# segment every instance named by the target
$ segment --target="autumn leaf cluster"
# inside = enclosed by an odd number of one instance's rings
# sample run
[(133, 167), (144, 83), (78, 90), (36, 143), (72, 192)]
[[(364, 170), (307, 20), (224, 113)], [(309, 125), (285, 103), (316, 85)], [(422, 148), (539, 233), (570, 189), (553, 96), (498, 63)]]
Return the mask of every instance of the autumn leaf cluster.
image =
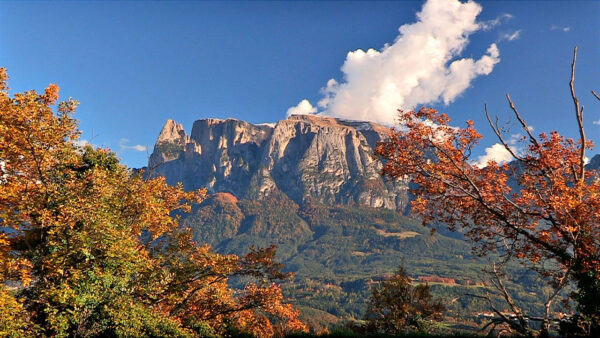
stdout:
[(517, 152), (502, 140), (501, 129), (489, 120), (501, 141), (516, 161), (501, 165), (491, 160), (483, 167), (476, 165), (469, 156), (482, 137), (469, 120), (463, 128), (451, 126), (449, 116), (430, 108), (423, 108), (417, 111), (399, 111), (399, 123), (404, 127), (391, 130), (388, 141), (379, 143), (376, 152), (384, 161), (383, 174), (396, 180), (405, 180), (414, 182), (412, 211), (422, 217), (424, 224), (443, 224), (454, 230), (461, 229), (473, 242), (475, 251), (483, 256), (493, 251), (508, 259), (515, 259), (536, 271), (551, 285), (558, 288), (564, 286), (565, 278), (574, 282), (578, 290), (573, 296), (578, 303), (580, 311), (598, 319), (600, 307), (596, 304), (600, 298), (600, 182), (594, 172), (585, 169), (585, 149), (592, 149), (592, 143), (583, 137), (579, 140), (568, 139), (555, 132), (534, 136), (508, 97), (524, 130), (522, 142), (525, 146), (522, 152)]
[[(78, 145), (79, 133), (73, 114), (79, 102), (71, 99), (58, 103), (59, 87), (51, 83), (42, 95), (32, 91), (8, 96), (6, 69), (0, 71), (0, 336), (196, 336), (219, 335), (232, 330), (260, 336), (273, 336), (307, 329), (298, 319), (298, 312), (284, 302), (279, 283), (289, 277), (275, 261), (275, 248), (252, 249), (244, 256), (216, 254), (209, 246), (193, 243), (190, 232), (179, 227), (179, 217), (172, 217), (173, 213), (190, 211), (192, 205), (205, 199), (205, 190), (185, 192), (181, 186), (170, 187), (163, 178), (147, 179), (121, 165), (115, 154), (106, 149)], [(233, 289), (230, 284), (231, 278), (242, 280), (242, 287)]]

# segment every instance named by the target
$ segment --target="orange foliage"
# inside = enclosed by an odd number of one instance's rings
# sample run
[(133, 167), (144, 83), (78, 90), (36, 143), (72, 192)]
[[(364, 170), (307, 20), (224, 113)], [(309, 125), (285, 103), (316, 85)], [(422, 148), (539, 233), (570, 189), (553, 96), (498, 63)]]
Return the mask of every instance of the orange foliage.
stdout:
[[(474, 243), (474, 249), (482, 255), (495, 251), (515, 257), (535, 269), (555, 287), (566, 273), (578, 284), (580, 297), (598, 299), (600, 295), (600, 180), (594, 178), (594, 173), (585, 170), (585, 149), (592, 149), (592, 143), (585, 140), (582, 121), (582, 110), (574, 96), (582, 139), (578, 140), (567, 139), (556, 132), (542, 133), (535, 138), (508, 97), (511, 105), (527, 136), (528, 144), (523, 154), (512, 152), (516, 162), (502, 165), (490, 160), (482, 169), (470, 160), (471, 151), (482, 137), (476, 130), (472, 121), (467, 121), (464, 128), (451, 127), (449, 117), (433, 109), (423, 108), (417, 111), (399, 111), (399, 121), (403, 128), (390, 131), (388, 140), (379, 144), (375, 152), (384, 159), (383, 174), (396, 179), (410, 178), (417, 186), (412, 191), (416, 198), (412, 203), (412, 211), (422, 216), (424, 224), (432, 222), (446, 224), (451, 230), (462, 229)], [(495, 131), (501, 139), (500, 128), (492, 124)], [(593, 313), (599, 311), (597, 305), (595, 309), (581, 310)], [(584, 300), (577, 296), (581, 306)], [(507, 151), (512, 151), (504, 141)]]
[[(80, 134), (73, 116), (78, 103), (71, 99), (59, 103), (56, 114), (51, 107), (58, 101), (58, 86), (50, 84), (42, 96), (31, 90), (8, 97), (5, 68), (0, 69), (0, 223), (0, 336), (12, 331), (19, 335), (30, 335), (38, 331), (45, 335), (193, 336), (208, 334), (198, 329), (207, 324), (217, 333), (231, 327), (265, 336), (271, 336), (294, 330), (306, 330), (294, 309), (284, 302), (278, 282), (289, 277), (281, 272), (282, 266), (274, 262), (275, 248), (253, 249), (244, 257), (216, 254), (207, 246), (197, 246), (188, 232), (179, 228), (179, 219), (171, 216), (174, 211), (190, 212), (192, 203), (203, 201), (206, 190), (185, 192), (181, 186), (170, 187), (163, 178), (146, 180), (120, 164), (113, 152), (88, 146), (81, 148), (75, 144)], [(243, 290), (232, 289), (228, 283), (232, 277), (249, 281)], [(17, 286), (11, 290), (6, 287), (7, 283)]]

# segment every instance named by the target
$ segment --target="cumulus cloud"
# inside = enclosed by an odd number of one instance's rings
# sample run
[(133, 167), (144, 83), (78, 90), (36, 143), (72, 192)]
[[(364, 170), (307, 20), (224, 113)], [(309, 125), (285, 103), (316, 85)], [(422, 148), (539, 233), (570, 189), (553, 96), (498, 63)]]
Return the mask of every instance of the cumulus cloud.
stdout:
[(500, 36), (500, 41), (505, 40), (509, 41), (513, 41), (519, 39), (522, 30), (517, 30), (511, 33), (505, 33)]
[(287, 115), (288, 117), (292, 115), (300, 115), (313, 114), (317, 112), (317, 108), (312, 105), (307, 99), (303, 99), (297, 106), (291, 107), (287, 110)]
[[(499, 164), (511, 161), (513, 158), (509, 151), (501, 143), (497, 143), (485, 149), (485, 154), (478, 157), (477, 161), (475, 163), (476, 166), (480, 168), (486, 167), (489, 161), (494, 161)], [(510, 150), (517, 151), (512, 146)]]
[[(479, 24), (476, 19), (482, 9), (480, 5), (471, 1), (463, 3), (457, 0), (428, 0), (417, 15), (417, 22), (400, 26), (398, 36), (392, 44), (386, 44), (381, 50), (369, 49), (365, 52), (361, 49), (349, 52), (341, 69), (343, 73), (344, 81), (329, 80), (326, 87), (321, 90), (323, 97), (318, 103), (322, 115), (359, 120), (367, 120), (390, 125), (394, 124), (398, 109), (412, 109), (420, 105), (441, 101), (447, 104), (451, 103), (470, 86), (472, 80), (478, 76), (490, 74), (496, 64), (500, 61), (497, 44), (491, 44), (484, 55), (476, 60), (472, 58), (458, 58), (469, 42), (469, 36), (475, 32), (489, 26), (494, 23)], [(288, 114), (292, 111), (305, 111), (314, 112), (315, 108), (307, 100), (303, 100), (299, 105), (288, 110)]]
[[(490, 147), (486, 148), (484, 154), (478, 157), (476, 161), (473, 164), (480, 168), (486, 167), (488, 162), (492, 160), (499, 164), (512, 161), (513, 158), (509, 151), (500, 143), (496, 143)], [(523, 147), (519, 143), (523, 142), (527, 139), (523, 135), (519, 133), (509, 135), (511, 136), (506, 141), (506, 142), (511, 150), (516, 154), (522, 153)], [(532, 131), (534, 127), (528, 127)]]
[(121, 138), (119, 141), (119, 146), (121, 150), (133, 150), (142, 152), (147, 150), (147, 147), (142, 145), (128, 145), (129, 141), (129, 139), (125, 138)]

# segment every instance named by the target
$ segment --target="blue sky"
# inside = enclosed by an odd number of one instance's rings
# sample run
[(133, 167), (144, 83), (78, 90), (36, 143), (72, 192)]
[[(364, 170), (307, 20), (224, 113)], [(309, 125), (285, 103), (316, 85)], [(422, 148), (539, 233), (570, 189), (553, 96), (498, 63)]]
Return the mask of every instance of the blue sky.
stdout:
[[(49, 83), (58, 83), (63, 98), (71, 96), (82, 102), (77, 114), (84, 139), (116, 151), (127, 165), (139, 168), (147, 163), (146, 145), (150, 150), (164, 122), (170, 117), (183, 124), (189, 132), (194, 120), (207, 117), (243, 119), (253, 123), (272, 122), (285, 118), (287, 110), (305, 99), (317, 110), (348, 117), (352, 101), (321, 107), (316, 106), (323, 97), (321, 91), (331, 78), (353, 90), (349, 93), (365, 93), (387, 75), (398, 74), (397, 81), (403, 78), (404, 70), (376, 61), (364, 68), (347, 52), (372, 49), (374, 54), (381, 53), (386, 43), (393, 45), (400, 26), (428, 20), (415, 17), (422, 9), (424, 1), (366, 2), (319, 2), (313, 1), (291, 2), (127, 2), (107, 1), (103, 2), (0, 2), (0, 65), (8, 69), (12, 91), (41, 90)], [(460, 53), (450, 52), (444, 65), (463, 59), (476, 62), (488, 55), (486, 67), (472, 66), (479, 72), (468, 79), (466, 88), (450, 95), (455, 82), (450, 81), (441, 88), (434, 89), (439, 74), (422, 81), (430, 92), (418, 104), (432, 106), (448, 113), (456, 124), (472, 118), (485, 137), (476, 155), (493, 154), (492, 146), (496, 141), (485, 121), (482, 104), (487, 103), (491, 113), (500, 115), (502, 121), (511, 117), (504, 95), (509, 92), (522, 113), (537, 132), (556, 130), (574, 138), (577, 134), (568, 85), (573, 46), (579, 46), (576, 90), (586, 107), (585, 120), (589, 137), (600, 143), (600, 104), (590, 95), (590, 90), (600, 91), (600, 1), (479, 1), (480, 11), (475, 18), (478, 28), (467, 28)], [(397, 48), (398, 57), (407, 60), (416, 55), (417, 61), (428, 57), (423, 48)], [(400, 99), (409, 101), (423, 91), (419, 84)], [(371, 76), (375, 67), (385, 74), (381, 78)], [(496, 44), (499, 55), (495, 57), (488, 49)], [(451, 97), (445, 105), (444, 95)], [(421, 72), (415, 65), (411, 71)], [(346, 63), (346, 72), (340, 69)]]

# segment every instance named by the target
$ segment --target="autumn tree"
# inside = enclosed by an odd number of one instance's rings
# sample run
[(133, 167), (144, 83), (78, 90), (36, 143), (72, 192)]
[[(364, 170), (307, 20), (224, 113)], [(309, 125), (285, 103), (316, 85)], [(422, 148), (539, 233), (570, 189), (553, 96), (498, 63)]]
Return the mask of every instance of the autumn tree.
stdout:
[[(577, 50), (575, 47), (570, 85), (579, 140), (566, 138), (555, 131), (535, 136), (507, 94), (508, 102), (522, 130), (524, 149), (518, 152), (504, 139), (502, 128), (486, 113), (491, 126), (501, 143), (514, 159), (512, 163), (501, 165), (492, 160), (482, 168), (475, 165), (470, 156), (472, 151), (482, 137), (476, 130), (472, 121), (467, 121), (464, 128), (452, 126), (447, 115), (430, 108), (423, 108), (417, 111), (399, 111), (401, 129), (391, 129), (388, 140), (379, 144), (375, 152), (385, 160), (383, 174), (396, 179), (407, 179), (414, 182), (412, 209), (414, 213), (422, 216), (424, 224), (433, 222), (447, 225), (452, 230), (460, 229), (474, 242), (474, 250), (482, 255), (494, 252), (516, 259), (535, 271), (553, 287), (560, 288), (565, 278), (574, 282), (576, 289), (572, 296), (577, 303), (580, 317), (589, 324), (589, 334), (600, 335), (600, 207), (600, 181), (586, 167), (586, 150), (592, 149), (592, 143), (586, 137), (583, 119), (583, 107), (575, 93), (574, 82)], [(542, 329), (548, 332), (551, 300), (547, 304)]]
[(397, 335), (410, 331), (428, 332), (428, 324), (433, 320), (440, 320), (445, 309), (439, 300), (435, 300), (430, 293), (428, 285), (424, 284), (414, 286), (404, 270), (401, 266), (394, 275), (373, 286), (368, 300), (365, 318), (369, 332)]
[[(147, 180), (120, 164), (118, 158), (109, 150), (78, 146), (79, 130), (72, 116), (78, 103), (72, 99), (59, 103), (55, 112), (53, 107), (58, 100), (58, 87), (50, 84), (43, 94), (30, 91), (9, 96), (5, 68), (0, 71), (0, 335), (29, 336), (193, 336), (224, 333), (228, 328), (263, 336), (272, 336), (290, 330), (305, 330), (304, 325), (297, 320), (298, 312), (284, 302), (278, 282), (289, 277), (274, 260), (275, 248), (253, 249), (244, 257), (216, 254), (207, 246), (197, 245), (188, 230), (179, 228), (179, 219), (171, 216), (174, 211), (191, 211), (191, 205), (205, 199), (205, 190), (185, 192), (181, 186), (171, 187), (161, 178)], [(233, 290), (228, 283), (229, 278), (242, 275), (248, 282), (243, 290)]]

